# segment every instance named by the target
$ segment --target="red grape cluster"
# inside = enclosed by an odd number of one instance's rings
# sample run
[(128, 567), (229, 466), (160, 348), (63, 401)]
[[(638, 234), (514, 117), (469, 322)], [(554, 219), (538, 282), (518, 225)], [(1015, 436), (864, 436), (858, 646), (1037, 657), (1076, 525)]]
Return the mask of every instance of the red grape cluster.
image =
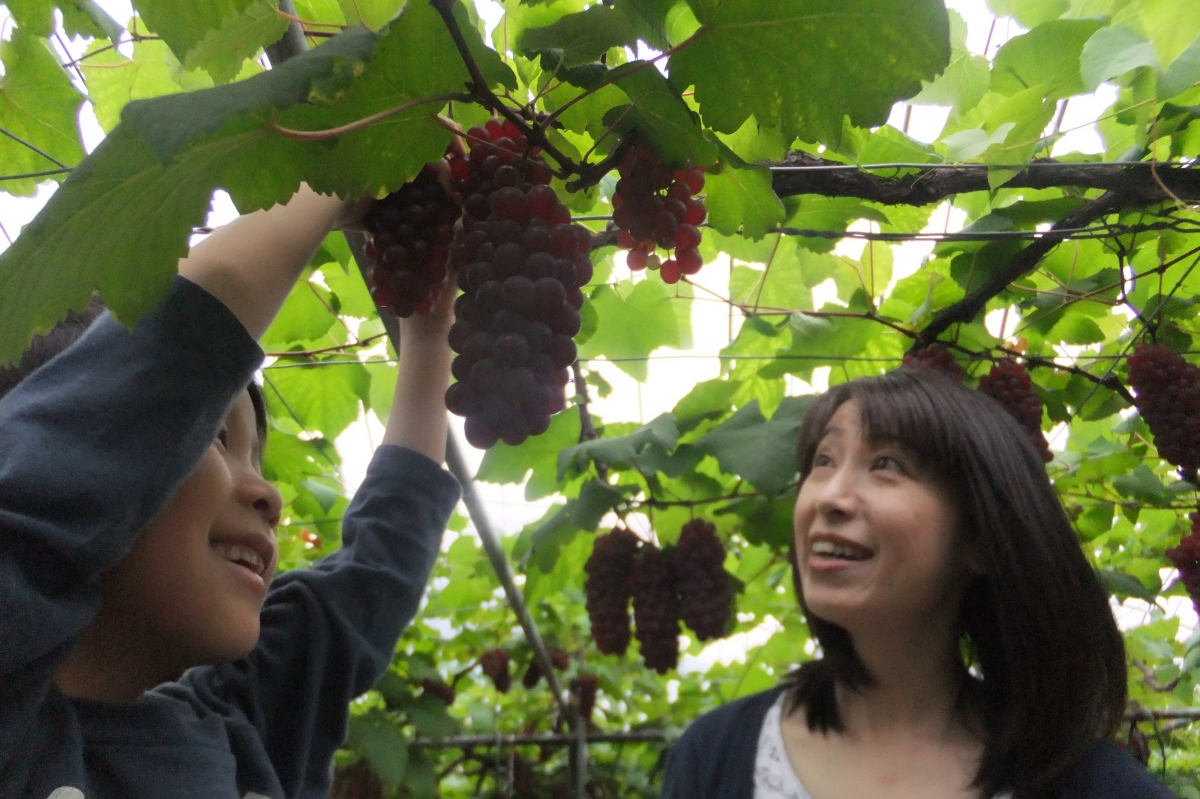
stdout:
[[(635, 271), (658, 268), (665, 283), (674, 284), (684, 275), (695, 275), (704, 264), (698, 249), (701, 239), (699, 227), (706, 218), (706, 210), (701, 200), (694, 198), (704, 189), (704, 169), (689, 165), (674, 171), (645, 146), (635, 145), (627, 151), (618, 169), (620, 176), (613, 199), (613, 222), (619, 228), (618, 245), (630, 251), (627, 257), (628, 266)], [(657, 246), (674, 251), (674, 257), (660, 263), (654, 252)]]
[(1200, 613), (1200, 513), (1191, 514), (1192, 524), (1191, 532), (1182, 538), (1178, 546), (1167, 550), (1165, 554), (1180, 572), (1180, 578), (1196, 609)]
[(922, 369), (939, 372), (957, 381), (962, 381), (964, 373), (962, 367), (956, 362), (952, 353), (946, 348), (938, 343), (919, 349), (916, 353), (904, 357), (903, 366), (907, 368)]
[(608, 534), (597, 536), (592, 552), (584, 567), (587, 578), (585, 582), (586, 606), (591, 624), (592, 634), (599, 651), (605, 654), (623, 655), (631, 639), (629, 609), (629, 603), (632, 593), (632, 571), (641, 540), (633, 533), (623, 528), (617, 528)]
[[(539, 663), (535, 658), (529, 664), (522, 679), (523, 686), (527, 689), (532, 689), (543, 676)], [(552, 647), (548, 650), (554, 670), (563, 671), (569, 667), (570, 659), (568, 653), (561, 649)]]
[(382, 782), (372, 769), (368, 761), (364, 758), (348, 765), (335, 767), (332, 784), (328, 795), (329, 799), (384, 799), (385, 789)]
[(645, 665), (663, 675), (677, 665), (680, 607), (677, 583), (677, 570), (674, 550), (661, 550), (651, 544), (642, 547), (633, 568), (633, 604), (636, 635)]
[(482, 670), (487, 677), (491, 679), (496, 690), (506, 694), (511, 687), (512, 681), (509, 669), (509, 656), (506, 650), (497, 648), (484, 652), (480, 657), (480, 663)]
[(446, 705), (451, 705), (455, 702), (456, 694), (455, 690), (452, 686), (441, 680), (430, 678), (421, 679), (421, 685), (425, 693), (429, 694), (439, 699)]
[(454, 159), (450, 165), (466, 207), (462, 234), (451, 248), (451, 261), (458, 270), (458, 285), (464, 292), (455, 302), (456, 321), (449, 334), (450, 347), (458, 354), (451, 368), (457, 381), (446, 394), (446, 408), (466, 418), (465, 435), (474, 447), (485, 449), (502, 440), (513, 447), (549, 428), (549, 417), (565, 407), (564, 391), (577, 350), (572, 338), (581, 328), (582, 287), (592, 279), (591, 232), (571, 223), (570, 213), (548, 184), (552, 173), (511, 123), (491, 120), (486, 127), (474, 127), (466, 134), (472, 145), (468, 159)]
[(437, 164), (425, 166), (414, 180), (373, 205), (364, 218), (364, 224), (371, 236), (366, 246), (366, 254), (371, 263), (367, 275), (372, 297), (378, 305), (388, 307), (398, 317), (408, 317), (414, 313), (427, 314), (437, 301), (447, 273), (446, 267), (455, 225), (463, 210), (446, 191), (439, 179)]
[(570, 691), (577, 699), (581, 717), (585, 725), (589, 724), (593, 714), (598, 687), (598, 678), (595, 674), (583, 673), (571, 682)]
[(700, 642), (724, 636), (732, 620), (733, 596), (728, 573), (724, 569), (725, 553), (723, 545), (716, 535), (715, 525), (703, 519), (695, 519), (683, 525), (676, 549), (681, 616), (683, 620), (696, 634)]
[(1179, 354), (1163, 346), (1152, 344), (1139, 346), (1128, 360), (1130, 383), (1137, 393), (1136, 406), (1152, 432), (1159, 456), (1178, 467), (1184, 480), (1197, 484), (1197, 470), (1200, 466), (1200, 368), (1188, 362)]
[(995, 365), (988, 374), (981, 379), (978, 387), (979, 391), (995, 400), (1017, 420), (1039, 452), (1044, 462), (1052, 461), (1053, 457), (1041, 428), (1043, 409), (1041, 401), (1032, 387), (1032, 382), (1026, 368), (1015, 360), (1007, 359)]

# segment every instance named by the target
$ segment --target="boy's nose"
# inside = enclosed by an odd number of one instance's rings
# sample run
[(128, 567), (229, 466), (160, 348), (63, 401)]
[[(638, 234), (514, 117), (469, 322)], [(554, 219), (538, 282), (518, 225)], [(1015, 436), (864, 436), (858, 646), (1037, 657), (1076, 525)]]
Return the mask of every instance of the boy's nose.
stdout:
[(280, 522), (283, 502), (282, 496), (278, 489), (255, 470), (246, 476), (242, 483), (240, 492), (245, 503), (253, 507), (255, 511), (272, 529)]

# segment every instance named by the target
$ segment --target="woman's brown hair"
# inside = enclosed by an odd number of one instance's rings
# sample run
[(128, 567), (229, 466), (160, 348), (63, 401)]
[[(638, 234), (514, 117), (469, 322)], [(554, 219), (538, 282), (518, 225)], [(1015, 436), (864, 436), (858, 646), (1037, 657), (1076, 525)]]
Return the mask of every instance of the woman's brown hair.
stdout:
[[(834, 412), (847, 401), (857, 401), (868, 440), (893, 442), (912, 453), (932, 479), (948, 489), (959, 504), (966, 544), (985, 573), (969, 587), (958, 619), (972, 672), (961, 700), (983, 718), (985, 746), (975, 783), (988, 797), (1009, 789), (1020, 799), (1050, 795), (1067, 770), (1082, 757), (1095, 738), (1109, 736), (1120, 721), (1126, 702), (1126, 666), (1123, 640), (1111, 612), (1107, 594), (1086, 557), (1033, 444), (1013, 418), (990, 398), (934, 372), (903, 369), (880, 376), (855, 380), (833, 388), (813, 402), (800, 427), (797, 453), (802, 482), (809, 475), (816, 449)], [(813, 615), (805, 605), (793, 552), (793, 580), (810, 628), (821, 646), (822, 658), (806, 663), (790, 676), (789, 712), (803, 707), (810, 730), (843, 731), (835, 694), (837, 683), (857, 692), (873, 682), (846, 629)]]

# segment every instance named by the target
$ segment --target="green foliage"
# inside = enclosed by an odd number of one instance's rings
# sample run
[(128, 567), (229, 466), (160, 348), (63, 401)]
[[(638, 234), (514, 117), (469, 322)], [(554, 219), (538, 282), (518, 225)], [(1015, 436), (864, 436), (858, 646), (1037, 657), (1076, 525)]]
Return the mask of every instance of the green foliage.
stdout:
[[(1200, 158), (1200, 23), (1187, 0), (991, 0), (990, 8), (1027, 28), (988, 59), (968, 51), (965, 22), (935, 0), (615, 0), (506, 0), (488, 46), (469, 3), (452, 10), (485, 83), (511, 107), (530, 102), (554, 147), (577, 163), (559, 163), (554, 186), (577, 214), (608, 216), (615, 174), (575, 194), (565, 188), (630, 134), (672, 163), (706, 166), (705, 268), (698, 285), (666, 285), (650, 272), (631, 279), (609, 249), (597, 250), (578, 342), (584, 384), (544, 435), (485, 453), (476, 479), (518, 488), (542, 515), (503, 540), (542, 636), (571, 655), (563, 683), (587, 672), (600, 678), (596, 725), (605, 731), (655, 729), (673, 738), (696, 714), (768, 686), (814, 651), (790, 584), (795, 431), (811, 399), (804, 384), (834, 384), (895, 367), (924, 325), (1007, 267), (1026, 241), (943, 241), (917, 266), (889, 242), (836, 246), (846, 228), (910, 234), (961, 213), (970, 232), (1020, 233), (1058, 222), (1101, 194), (1080, 188), (1015, 189), (1009, 167), (1046, 154), (1057, 138), (1046, 133), (1064, 104), (1107, 81), (1119, 95), (1098, 121), (1104, 155), (1063, 154), (1062, 161)], [(137, 1), (132, 51), (106, 46), (122, 29), (89, 1), (13, 0), (17, 28), (1, 48), (0, 126), (74, 170), (0, 259), (0, 362), (98, 291), (128, 325), (158, 302), (218, 188), (245, 212), (286, 200), (301, 182), (341, 196), (386, 194), (444, 152), (451, 135), (434, 115), (446, 113), (468, 128), (490, 115), (441, 17), (428, 3), (396, 0), (296, 0), (296, 13), (307, 22), (352, 26), (308, 52), (265, 70), (256, 58), (285, 28), (272, 0)], [(1097, 572), (1116, 600), (1144, 610), (1144, 623), (1128, 622), (1126, 645), (1165, 691), (1130, 668), (1130, 698), (1150, 708), (1200, 704), (1200, 639), (1178, 640), (1178, 620), (1165, 611), (1187, 600), (1164, 560), (1200, 499), (1157, 455), (1152, 435), (1112, 381), (1126, 380), (1125, 357), (1149, 332), (1193, 358), (1200, 329), (1200, 241), (1195, 210), (1166, 203), (1106, 216), (1108, 224), (1168, 218), (1178, 227), (1066, 241), (987, 302), (982, 312), (945, 333), (973, 382), (1010, 351), (1027, 355), (1057, 457), (1047, 468)], [(387, 677), (355, 704), (342, 764), (363, 759), (396, 795), (463, 797), (503, 793), (505, 774), (413, 742), (453, 735), (556, 731), (563, 726), (543, 681), (527, 690), (519, 682), (533, 655), (483, 551), (458, 515), (419, 618), (405, 634)], [(263, 373), (272, 426), (263, 469), (285, 497), (280, 563), (300, 569), (340, 545), (340, 520), (349, 500), (337, 441), (364, 415), (387, 419), (397, 370), (374, 307), (341, 234), (328, 238), (262, 342), (272, 356)], [(622, 523), (666, 546), (697, 516), (717, 524), (738, 587), (736, 632), (757, 635), (742, 659), (724, 662), (688, 638), (689, 667), (664, 679), (642, 669), (635, 646), (624, 658), (599, 655), (590, 639), (581, 581), (595, 534)], [(936, 208), (812, 194), (779, 198), (767, 163), (796, 150), (851, 164), (972, 162), (990, 164), (989, 191), (960, 193)], [(643, 423), (586, 415), (582, 400), (625, 390), (604, 362), (645, 383), (655, 356), (692, 347), (694, 312), (718, 298), (733, 310), (718, 377), (690, 388), (672, 410)], [(603, 795), (656, 796), (665, 746), (656, 743), (591, 746), (592, 788)], [(1198, 733), (1183, 728), (1167, 735), (1151, 761), (1181, 797), (1194, 788), (1200, 769)], [(945, 127), (931, 144), (883, 123), (895, 100), (951, 107)], [(92, 37), (74, 85), (48, 43), (57, 6), (66, 32)], [(546, 793), (564, 785), (568, 750), (519, 748)], [(509, 650), (517, 686), (502, 695), (479, 673), (478, 654), (499, 645)], [(0, 137), (3, 173), (53, 170), (57, 164), (10, 137)], [(77, 121), (84, 98), (108, 137), (85, 159)], [(449, 708), (419, 686), (428, 678), (454, 683), (458, 696)], [(12, 195), (30, 195), (42, 178), (0, 183)]]

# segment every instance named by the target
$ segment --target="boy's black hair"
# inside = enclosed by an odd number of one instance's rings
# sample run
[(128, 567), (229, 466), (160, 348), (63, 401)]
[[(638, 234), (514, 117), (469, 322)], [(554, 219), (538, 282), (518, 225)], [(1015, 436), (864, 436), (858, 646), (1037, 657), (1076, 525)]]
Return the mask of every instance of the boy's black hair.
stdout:
[[(68, 311), (67, 317), (44, 335), (36, 335), (15, 366), (0, 366), (0, 399), (2, 399), (33, 372), (78, 341), (92, 324), (103, 314), (106, 308), (98, 295), (93, 295), (89, 305), (81, 312)], [(265, 445), (268, 427), (265, 400), (262, 388), (252, 381), (247, 388), (254, 410), (256, 427), (259, 439), (260, 454)]]
[[(1035, 447), (1013, 418), (990, 398), (935, 373), (903, 369), (877, 377), (858, 379), (833, 388), (813, 403), (800, 426), (797, 454), (802, 481), (811, 473), (815, 452), (835, 411), (847, 401), (857, 401), (869, 441), (891, 441), (911, 451), (929, 475), (959, 501), (965, 543), (985, 572), (968, 588), (958, 620), (966, 654), (960, 705), (983, 722), (984, 752), (974, 783), (989, 797), (1011, 789), (1019, 799), (1056, 795), (1054, 787), (1097, 737), (1109, 737), (1123, 716), (1127, 691), (1124, 643), (1111, 611), (1107, 594), (1085, 556)], [(805, 605), (794, 551), (791, 558), (796, 592), (810, 628), (820, 643), (822, 656), (789, 675), (789, 713), (803, 708), (809, 729), (826, 733), (845, 729), (837, 706), (835, 686), (862, 692), (874, 679), (859, 657), (847, 630), (812, 614)]]

